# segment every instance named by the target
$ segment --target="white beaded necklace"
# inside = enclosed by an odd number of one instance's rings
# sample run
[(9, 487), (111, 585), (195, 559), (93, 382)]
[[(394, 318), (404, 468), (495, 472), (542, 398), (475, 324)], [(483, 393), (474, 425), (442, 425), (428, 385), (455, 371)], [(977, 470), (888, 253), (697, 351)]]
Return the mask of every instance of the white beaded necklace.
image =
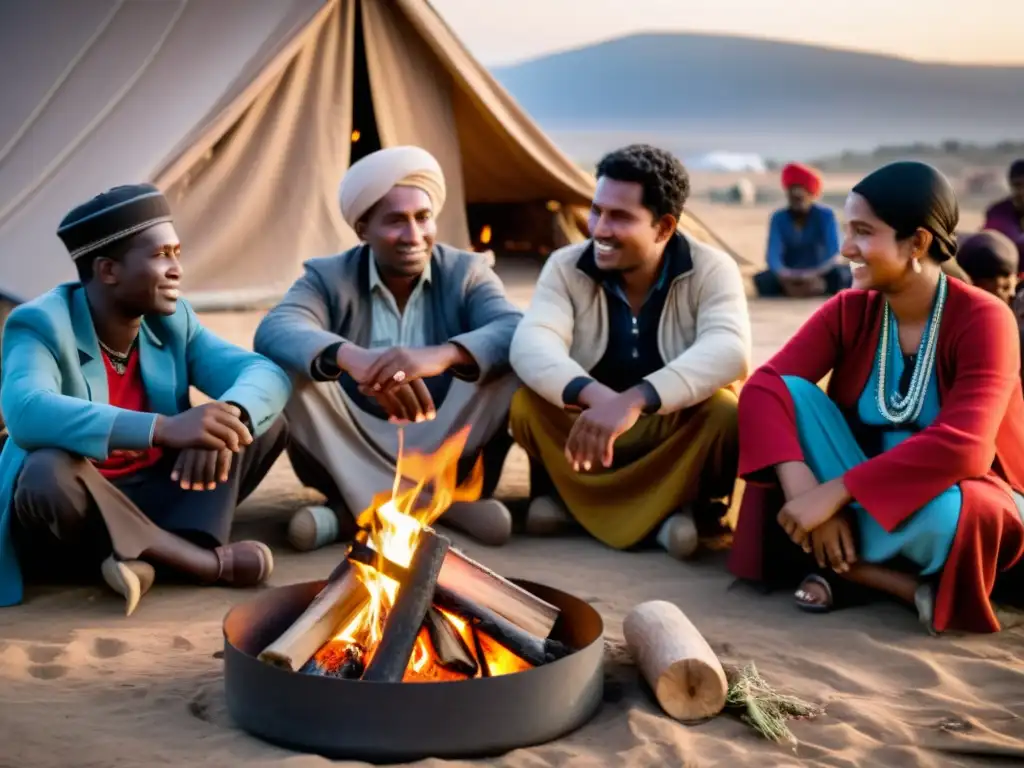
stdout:
[(937, 352), (937, 343), (947, 289), (947, 278), (945, 273), (941, 273), (934, 305), (918, 353), (907, 394), (900, 397), (898, 390), (886, 397), (890, 330), (890, 308), (888, 302), (884, 304), (879, 346), (878, 364), (879, 368), (876, 401), (880, 413), (889, 423), (900, 424), (915, 421), (922, 411)]

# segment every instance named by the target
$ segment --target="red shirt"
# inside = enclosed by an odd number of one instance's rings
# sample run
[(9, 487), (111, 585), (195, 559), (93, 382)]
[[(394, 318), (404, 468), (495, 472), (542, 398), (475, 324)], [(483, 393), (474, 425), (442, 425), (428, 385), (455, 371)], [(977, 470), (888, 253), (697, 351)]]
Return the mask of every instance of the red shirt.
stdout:
[[(116, 371), (106, 354), (102, 354), (107, 374), (109, 405), (139, 412), (146, 412), (148, 407), (147, 399), (139, 361), (138, 348), (134, 347), (130, 355), (124, 373), (120, 374)], [(125, 450), (113, 450), (106, 460), (93, 462), (103, 477), (110, 479), (124, 476), (153, 465), (161, 458), (162, 451), (155, 447), (141, 451)]]

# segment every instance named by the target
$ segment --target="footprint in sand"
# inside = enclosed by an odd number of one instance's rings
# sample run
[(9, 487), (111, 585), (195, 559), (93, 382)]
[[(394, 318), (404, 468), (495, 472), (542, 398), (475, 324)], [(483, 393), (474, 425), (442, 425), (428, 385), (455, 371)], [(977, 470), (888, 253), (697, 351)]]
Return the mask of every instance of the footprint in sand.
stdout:
[(204, 684), (197, 690), (187, 704), (188, 711), (191, 716), (203, 722), (226, 728), (234, 727), (233, 721), (228, 714), (223, 689), (219, 684)]
[(31, 645), (25, 648), (25, 652), (31, 665), (27, 667), (27, 673), (38, 680), (52, 680), (60, 678), (66, 675), (68, 671), (68, 666), (53, 663), (65, 650), (63, 646), (55, 645)]
[(49, 664), (59, 657), (64, 652), (64, 647), (55, 645), (36, 645), (27, 647), (26, 652), (28, 657), (33, 663), (40, 664)]
[(129, 649), (129, 645), (123, 641), (113, 638), (96, 638), (93, 643), (91, 651), (93, 656), (104, 659), (117, 657), (127, 653)]
[(187, 638), (180, 636), (175, 636), (172, 641), (172, 647), (177, 650), (182, 650), (186, 651), (191, 650), (195, 647)]
[(53, 680), (63, 677), (68, 671), (67, 666), (56, 664), (42, 664), (32, 666), (28, 668), (28, 673), (33, 677), (40, 680)]

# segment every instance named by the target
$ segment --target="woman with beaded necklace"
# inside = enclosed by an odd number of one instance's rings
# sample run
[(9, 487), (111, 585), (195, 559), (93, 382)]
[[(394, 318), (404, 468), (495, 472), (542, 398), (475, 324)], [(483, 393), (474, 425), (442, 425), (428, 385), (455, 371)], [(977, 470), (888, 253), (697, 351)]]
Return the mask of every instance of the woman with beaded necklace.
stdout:
[[(947, 178), (924, 163), (896, 162), (875, 171), (854, 187), (845, 205), (846, 235), (841, 252), (852, 263), (853, 287), (826, 302), (782, 349), (745, 384), (739, 403), (740, 473), (748, 482), (729, 565), (738, 577), (757, 581), (801, 583), (795, 594), (799, 608), (825, 612), (854, 593), (881, 592), (911, 605), (931, 632), (953, 629), (991, 633), (1001, 628), (992, 605), (993, 593), (1013, 580), (1024, 583), (1024, 398), (1021, 391), (1019, 335), (1009, 307), (981, 290), (947, 278), (939, 265), (955, 256), (958, 204)], [(816, 385), (828, 375), (827, 393)]]

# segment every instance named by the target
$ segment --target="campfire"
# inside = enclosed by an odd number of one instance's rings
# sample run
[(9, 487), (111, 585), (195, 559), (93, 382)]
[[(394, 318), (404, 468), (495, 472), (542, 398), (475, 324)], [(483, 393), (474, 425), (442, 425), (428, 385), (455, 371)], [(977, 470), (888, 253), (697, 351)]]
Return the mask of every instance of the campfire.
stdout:
[(523, 672), (567, 656), (571, 649), (551, 637), (560, 609), (466, 556), (431, 527), (453, 502), (479, 499), (482, 483), (482, 464), (478, 461), (466, 483), (457, 485), (457, 463), (469, 434), (469, 427), (452, 436), (434, 454), (400, 454), (394, 488), (378, 495), (358, 519), (360, 533), (315, 599), (291, 626), (259, 654), (260, 661), (306, 675), (389, 683), (434, 683), (503, 676)]

